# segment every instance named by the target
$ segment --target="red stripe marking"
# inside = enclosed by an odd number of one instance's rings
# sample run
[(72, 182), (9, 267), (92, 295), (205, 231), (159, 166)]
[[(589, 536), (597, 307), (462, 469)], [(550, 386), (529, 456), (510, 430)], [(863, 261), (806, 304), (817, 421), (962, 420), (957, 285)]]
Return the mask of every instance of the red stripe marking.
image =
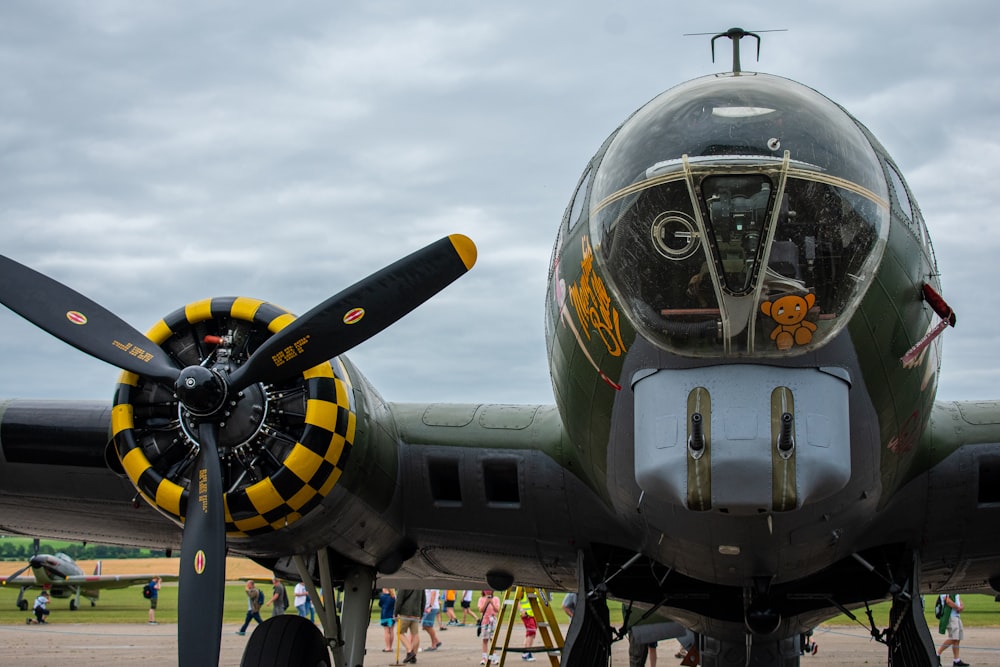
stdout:
[(343, 318), (343, 322), (348, 325), (353, 324), (359, 321), (363, 318), (365, 314), (365, 310), (359, 307), (352, 309), (345, 314)]

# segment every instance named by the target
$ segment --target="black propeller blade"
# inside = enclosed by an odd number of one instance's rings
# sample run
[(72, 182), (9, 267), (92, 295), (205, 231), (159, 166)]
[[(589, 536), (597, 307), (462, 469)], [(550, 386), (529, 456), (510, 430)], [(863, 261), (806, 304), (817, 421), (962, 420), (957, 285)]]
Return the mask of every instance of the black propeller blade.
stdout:
[(119, 368), (166, 382), (173, 383), (177, 377), (179, 369), (160, 347), (108, 310), (72, 289), (36, 271), (0, 255), (0, 302), (40, 328), (89, 355)]
[(235, 392), (255, 382), (273, 383), (291, 378), (320, 363), (337, 356), (373, 336), (410, 312), (469, 270), (476, 261), (476, 248), (472, 241), (463, 235), (455, 234), (439, 240), (389, 265), (330, 298), (303, 315), (263, 343), (229, 379), (230, 391)]
[(179, 613), (178, 626), (179, 665), (217, 665), (219, 660), (225, 584), (225, 518), (220, 463), (218, 455), (218, 424), (206, 420), (199, 425), (200, 450), (195, 473), (189, 490), (180, 559), (178, 606)]
[[(9, 580), (15, 579), (31, 567), (30, 561), (29, 564), (22, 568), (18, 570), (8, 577)], [(8, 584), (5, 580), (4, 585)]]
[[(28, 569), (32, 567), (32, 559), (38, 556), (40, 548), (40, 538), (34, 538), (33, 542), (34, 552), (32, 557), (29, 561), (27, 565), (10, 575), (7, 579), (15, 579)], [(3, 585), (7, 585), (7, 581), (5, 580)]]

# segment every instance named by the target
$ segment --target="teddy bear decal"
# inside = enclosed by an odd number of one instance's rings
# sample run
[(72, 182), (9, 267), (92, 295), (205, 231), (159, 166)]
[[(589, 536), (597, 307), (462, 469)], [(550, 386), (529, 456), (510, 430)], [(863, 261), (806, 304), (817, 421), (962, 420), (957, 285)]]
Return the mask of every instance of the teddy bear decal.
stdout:
[(815, 324), (805, 319), (808, 312), (815, 304), (816, 298), (815, 294), (808, 293), (804, 295), (797, 295), (793, 294), (781, 296), (773, 301), (768, 300), (761, 303), (762, 312), (773, 319), (777, 325), (770, 334), (770, 338), (775, 341), (777, 349), (783, 351), (791, 349), (795, 345), (807, 345), (812, 339), (812, 334), (817, 328)]

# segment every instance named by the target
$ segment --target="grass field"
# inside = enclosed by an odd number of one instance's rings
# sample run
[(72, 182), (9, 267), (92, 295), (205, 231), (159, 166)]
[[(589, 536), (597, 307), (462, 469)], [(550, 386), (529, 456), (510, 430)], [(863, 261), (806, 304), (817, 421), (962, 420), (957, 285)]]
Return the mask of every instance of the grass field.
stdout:
[[(81, 597), (79, 611), (69, 611), (69, 598), (53, 598), (49, 605), (51, 623), (148, 623), (149, 601), (142, 597), (141, 585), (127, 588), (101, 591), (100, 597), (95, 606), (91, 606), (88, 599)], [(243, 592), (246, 578), (253, 578), (266, 593), (270, 594), (270, 572), (247, 559), (229, 557), (225, 571), (232, 582), (226, 587), (224, 620), (242, 622), (246, 611), (246, 598)], [(176, 575), (179, 568), (179, 558), (163, 558), (103, 560), (103, 574), (151, 574)], [(0, 586), (0, 624), (23, 623), (29, 613), (18, 611), (16, 607), (18, 588)], [(177, 619), (177, 583), (163, 583), (158, 602), (157, 620), (167, 623), (175, 623)], [(77, 563), (85, 573), (93, 572), (96, 561), (81, 560)], [(24, 594), (31, 606), (38, 590), (28, 590)], [(3, 562), (0, 567), (10, 566), (12, 572), (20, 566), (16, 563)]]
[[(70, 612), (68, 598), (53, 598), (49, 605), (50, 612), (49, 623), (148, 623), (149, 601), (142, 597), (141, 586), (128, 588), (102, 591), (96, 605), (92, 607), (87, 599), (81, 597), (80, 610)], [(224, 623), (242, 622), (247, 608), (243, 582), (232, 582), (226, 585)], [(161, 588), (156, 615), (157, 621), (164, 623), (177, 623), (177, 584), (164, 583)], [(23, 624), (30, 613), (16, 610), (17, 589), (2, 588), (0, 592), (0, 624)], [(31, 605), (38, 592), (30, 591), (25, 594)], [(262, 616), (269, 614), (270, 609), (266, 607)], [(271, 591), (269, 586), (263, 590), (267, 594)]]
[[(81, 599), (81, 610), (70, 612), (68, 598), (54, 598), (50, 604), (50, 623), (147, 623), (149, 602), (142, 597), (141, 587), (136, 587), (103, 591), (96, 605), (91, 607), (86, 599)], [(965, 627), (1000, 627), (1000, 603), (995, 602), (992, 596), (978, 595), (962, 595), (966, 610), (961, 614)], [(225, 623), (242, 623), (247, 607), (243, 581), (232, 581), (226, 585), (224, 616)], [(23, 624), (29, 613), (16, 610), (17, 588), (0, 587), (0, 624)], [(177, 623), (177, 585), (168, 583), (161, 588), (158, 604), (157, 620), (164, 623)], [(828, 621), (825, 625), (860, 625), (868, 629), (867, 616), (863, 608), (854, 612), (858, 622), (841, 615)], [(248, 570), (239, 572), (240, 577), (255, 577), (266, 595), (270, 595), (270, 584), (258, 574), (263, 571), (248, 560), (245, 566)], [(876, 624), (880, 628), (885, 628), (888, 622), (889, 603), (882, 603), (872, 607)], [(554, 593), (553, 600), (557, 620), (564, 626), (569, 622), (561, 608), (563, 593)], [(932, 628), (936, 628), (938, 620), (933, 617), (934, 596), (926, 596), (925, 601), (925, 617)], [(150, 559), (152, 569), (159, 563), (161, 572), (176, 572), (176, 565), (171, 571), (168, 564), (174, 559)], [(621, 605), (610, 604), (611, 620), (616, 627), (621, 625)], [(127, 560), (116, 563), (110, 570), (123, 572), (138, 561)], [(244, 565), (238, 562), (226, 569), (231, 573)], [(30, 591), (25, 594), (30, 603), (38, 593)], [(376, 602), (373, 606), (373, 618), (377, 620), (379, 611)], [(270, 613), (270, 608), (265, 608), (261, 615), (266, 618)], [(132, 567), (131, 572), (143, 572)], [(106, 561), (105, 571), (109, 571), (109, 565)]]
[[(981, 595), (961, 595), (964, 606), (964, 610), (961, 615), (964, 627), (1000, 627), (1000, 604), (994, 600), (993, 596)], [(888, 623), (890, 603), (883, 603), (872, 607), (876, 623), (879, 628), (884, 628)], [(936, 596), (924, 596), (925, 611), (925, 618), (931, 628), (937, 628), (938, 620), (932, 615)], [(829, 625), (856, 625), (856, 622), (843, 615), (826, 622)], [(868, 622), (865, 609), (861, 608), (852, 612), (867, 628)]]

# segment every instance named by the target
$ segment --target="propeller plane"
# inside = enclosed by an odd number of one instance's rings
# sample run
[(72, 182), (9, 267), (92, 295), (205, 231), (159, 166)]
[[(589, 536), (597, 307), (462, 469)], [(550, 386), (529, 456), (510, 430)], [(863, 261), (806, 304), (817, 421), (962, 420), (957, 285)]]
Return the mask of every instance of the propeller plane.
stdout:
[[(117, 575), (103, 574), (100, 561), (96, 565), (94, 574), (88, 576), (73, 559), (65, 553), (45, 554), (36, 552), (29, 560), (27, 565), (8, 576), (0, 576), (0, 587), (17, 587), (19, 592), (16, 604), (21, 611), (27, 610), (29, 601), (24, 598), (24, 593), (31, 589), (47, 589), (53, 598), (69, 597), (69, 610), (76, 611), (80, 606), (80, 598), (84, 597), (90, 600), (92, 607), (96, 604), (101, 590), (121, 588), (145, 584), (158, 575), (163, 581), (176, 581), (178, 577), (174, 575), (122, 574)], [(20, 576), (29, 569), (32, 569), (33, 577)]]
[[(733, 71), (684, 82), (652, 99), (616, 128), (585, 167), (557, 230), (546, 303), (545, 332), (555, 402), (551, 405), (397, 403), (384, 399), (345, 354), (471, 270), (478, 250), (464, 235), (448, 236), (366, 278), (298, 318), (272, 304), (245, 297), (214, 297), (175, 310), (143, 335), (98, 304), (10, 258), (0, 258), (0, 302), (70, 345), (123, 370), (112, 403), (16, 400), (0, 403), (0, 530), (181, 549), (179, 664), (218, 663), (225, 552), (248, 556), (283, 577), (344, 591), (342, 610), (322, 608), (323, 631), (293, 616), (267, 620), (251, 637), (244, 665), (274, 654), (280, 664), (330, 664), (363, 665), (371, 590), (378, 585), (506, 588), (515, 584), (578, 592), (580, 600), (561, 657), (563, 666), (607, 665), (611, 642), (625, 634), (608, 621), (609, 600), (628, 605), (627, 624), (656, 615), (697, 632), (702, 666), (793, 667), (799, 665), (799, 634), (833, 615), (891, 600), (891, 628), (871, 628), (896, 666), (921, 667), (937, 664), (919, 598), (937, 591), (1000, 591), (1000, 545), (993, 531), (1000, 507), (1000, 403), (936, 401), (942, 331), (957, 321), (943, 297), (929, 232), (912, 193), (888, 152), (862, 123), (821, 93), (786, 78), (743, 70), (735, 52)], [(128, 506), (136, 491), (158, 512)], [(721, 32), (735, 45), (751, 31)], [(80, 508), (68, 521), (64, 503)]]

